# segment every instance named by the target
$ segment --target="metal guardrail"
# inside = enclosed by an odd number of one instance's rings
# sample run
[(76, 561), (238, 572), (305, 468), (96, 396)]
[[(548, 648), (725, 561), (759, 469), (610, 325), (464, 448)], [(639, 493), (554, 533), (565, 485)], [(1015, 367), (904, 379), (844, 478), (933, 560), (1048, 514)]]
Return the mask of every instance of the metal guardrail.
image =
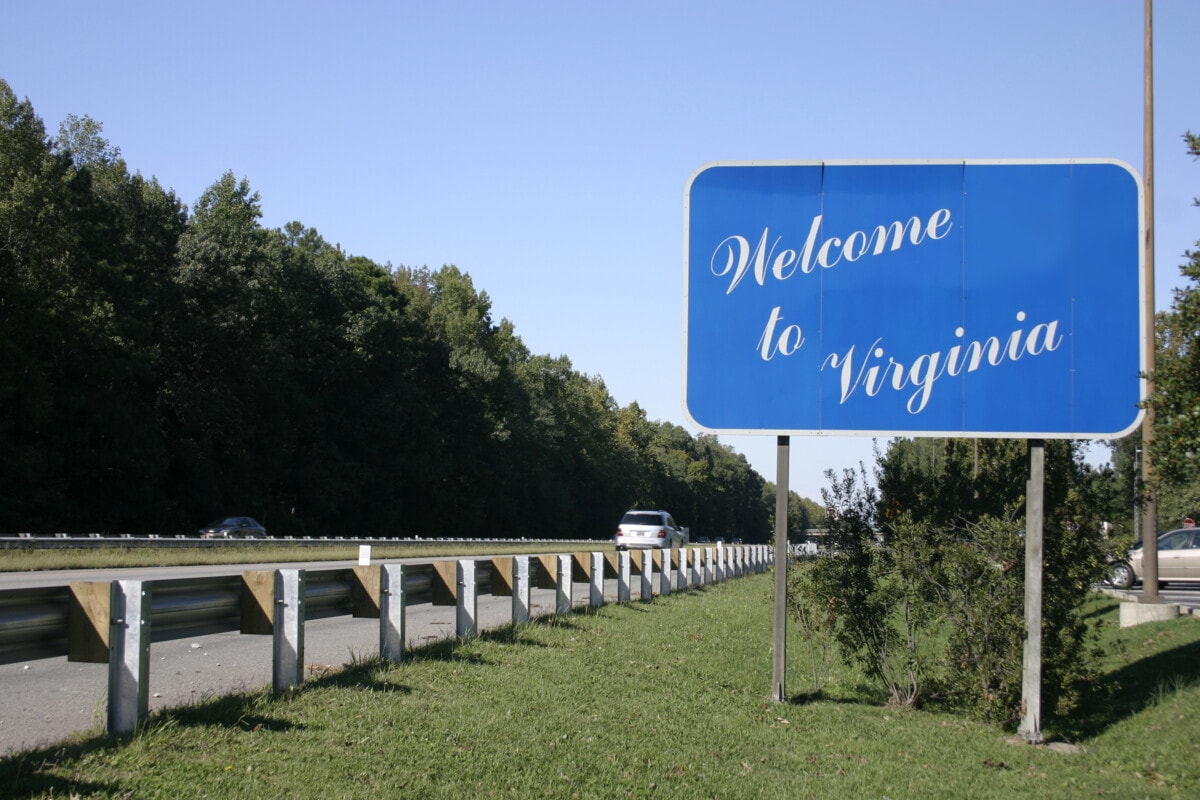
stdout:
[(555, 613), (568, 613), (573, 606), (572, 587), (577, 581), (590, 583), (589, 606), (604, 604), (603, 580), (616, 577), (619, 603), (634, 599), (634, 575), (639, 576), (639, 599), (651, 600), (657, 575), (659, 595), (768, 569), (773, 551), (763, 544), (642, 551), (637, 559), (628, 551), (595, 551), (409, 564), (387, 564), (328, 570), (285, 569), (236, 573), (214, 577), (136, 581), (84, 582), (61, 586), (0, 591), (0, 663), (66, 655), (69, 660), (109, 663), (109, 731), (128, 732), (146, 715), (150, 644), (222, 631), (274, 635), (274, 685), (277, 692), (303, 681), (303, 621), (345, 615), (380, 618), (380, 655), (396, 661), (404, 656), (404, 607), (425, 603), (457, 606), (456, 637), (476, 634), (477, 598), (480, 591), (513, 598), (512, 622), (517, 625), (529, 619), (531, 584), (556, 591)]
[(94, 533), (86, 534), (57, 533), (53, 534), (18, 533), (14, 534), (0, 534), (0, 549), (51, 549), (120, 547), (125, 548), (210, 548), (236, 546), (253, 548), (262, 547), (327, 547), (331, 545), (358, 546), (362, 545), (408, 547), (451, 544), (484, 545), (521, 543), (529, 544), (594, 546), (596, 540), (560, 539), (523, 539), (427, 538), (422, 537), (404, 538), (325, 536), (206, 539), (193, 534), (147, 535), (122, 534), (116, 535)]
[[(213, 577), (154, 580), (150, 610), (151, 642), (157, 642), (241, 630), (245, 587), (241, 573)], [(69, 623), (75, 598), (69, 585), (0, 591), (0, 664), (40, 658), (69, 656)], [(308, 620), (352, 614), (355, 579), (353, 568), (306, 571), (305, 599)], [(409, 605), (432, 602), (433, 567), (426, 565), (411, 565), (405, 573), (405, 595)], [(491, 563), (483, 561), (476, 577), (481, 591), (491, 591)]]

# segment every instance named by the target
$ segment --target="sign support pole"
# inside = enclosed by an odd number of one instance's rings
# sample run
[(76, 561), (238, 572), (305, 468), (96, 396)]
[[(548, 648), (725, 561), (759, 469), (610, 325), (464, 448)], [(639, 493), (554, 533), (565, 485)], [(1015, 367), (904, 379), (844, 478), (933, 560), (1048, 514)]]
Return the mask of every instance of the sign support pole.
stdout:
[[(1144, 0), (1144, 168), (1143, 172), (1145, 223), (1145, 284), (1144, 289), (1146, 398), (1154, 394), (1154, 372), (1156, 363), (1155, 290), (1154, 166), (1152, 0)], [(1158, 515), (1156, 491), (1153, 486), (1153, 465), (1152, 452), (1155, 435), (1155, 409), (1153, 404), (1146, 403), (1142, 426), (1142, 479), (1144, 490), (1141, 509), (1141, 525), (1143, 548), (1143, 589), (1140, 602), (1150, 604), (1160, 604), (1164, 601), (1159, 593), (1159, 563), (1157, 546), (1158, 526)]]
[(1043, 741), (1040, 721), (1041, 709), (1042, 647), (1043, 530), (1044, 512), (1044, 444), (1042, 440), (1029, 440), (1030, 472), (1026, 495), (1027, 500), (1025, 542), (1025, 611), (1026, 633), (1023, 656), (1022, 693), (1023, 718), (1018, 731), (1028, 743), (1037, 744)]
[(776, 504), (775, 523), (774, 641), (773, 646), (773, 701), (779, 703), (786, 702), (787, 698), (785, 687), (786, 659), (786, 605), (788, 552), (787, 548), (790, 440), (788, 436), (779, 436), (777, 440)]

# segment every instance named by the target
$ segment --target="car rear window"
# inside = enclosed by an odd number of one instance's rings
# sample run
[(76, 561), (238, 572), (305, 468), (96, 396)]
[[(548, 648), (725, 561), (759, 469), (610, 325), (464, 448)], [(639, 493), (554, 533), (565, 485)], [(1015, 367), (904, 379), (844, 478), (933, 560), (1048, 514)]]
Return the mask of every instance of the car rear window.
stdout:
[(653, 513), (626, 513), (622, 519), (621, 524), (644, 525), (661, 525), (662, 523), (660, 515)]

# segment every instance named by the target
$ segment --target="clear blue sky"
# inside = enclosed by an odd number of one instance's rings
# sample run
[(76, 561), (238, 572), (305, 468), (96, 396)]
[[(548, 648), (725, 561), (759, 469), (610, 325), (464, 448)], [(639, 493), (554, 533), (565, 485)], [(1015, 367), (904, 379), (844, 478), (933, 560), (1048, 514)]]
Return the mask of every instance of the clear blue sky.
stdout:
[[(638, 402), (651, 418), (685, 424), (681, 395), (683, 194), (692, 172), (711, 161), (773, 160), (1118, 158), (1143, 171), (1143, 3), (1139, 0), (935, 0), (839, 2), (378, 2), (36, 3), (0, 0), (0, 76), (33, 105), (52, 133), (68, 113), (96, 118), (133, 170), (156, 177), (189, 205), (228, 169), (260, 191), (266, 226), (300, 220), (349, 252), (394, 265), (458, 265), (491, 298), (496, 319), (509, 318), (533, 353), (566, 354), (581, 372), (601, 376), (620, 405)], [(1200, 1), (1158, 0), (1155, 10), (1157, 307), (1168, 308), (1184, 254), (1200, 237), (1200, 166), (1184, 153), (1180, 136), (1200, 129), (1200, 84), (1195, 78)], [(791, 487), (818, 500), (825, 470), (872, 461), (869, 438), (792, 439)], [(723, 437), (769, 480), (775, 480), (775, 438)]]

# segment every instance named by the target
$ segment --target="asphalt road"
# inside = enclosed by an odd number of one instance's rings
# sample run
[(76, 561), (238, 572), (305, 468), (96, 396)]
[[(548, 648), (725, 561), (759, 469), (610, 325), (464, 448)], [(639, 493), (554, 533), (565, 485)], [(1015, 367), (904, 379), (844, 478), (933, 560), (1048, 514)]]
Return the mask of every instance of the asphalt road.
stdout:
[[(79, 731), (103, 732), (106, 722), (107, 664), (68, 662), (65, 656), (0, 665), (0, 754), (51, 744)], [(155, 643), (150, 650), (150, 710), (177, 706), (231, 693), (271, 686), (272, 637), (243, 635), (233, 632)], [(306, 622), (304, 662), (309, 676), (378, 653), (380, 620), (341, 616)], [(346, 568), (354, 563), (348, 561), (201, 567), (151, 568), (76, 571), (0, 574), (0, 589), (64, 584), (74, 580), (148, 580), (230, 574), (251, 569), (300, 568), (313, 570)], [(421, 604), (406, 608), (406, 642), (411, 647), (454, 636), (456, 608)], [(511, 621), (511, 599), (479, 593), (477, 622), (480, 629), (497, 627)], [(531, 593), (531, 617), (554, 613), (555, 591), (534, 588)], [(572, 596), (576, 605), (587, 604), (588, 584), (574, 584)], [(616, 580), (605, 584), (606, 602), (616, 602)], [(640, 590), (635, 577), (633, 590), (635, 598)]]

